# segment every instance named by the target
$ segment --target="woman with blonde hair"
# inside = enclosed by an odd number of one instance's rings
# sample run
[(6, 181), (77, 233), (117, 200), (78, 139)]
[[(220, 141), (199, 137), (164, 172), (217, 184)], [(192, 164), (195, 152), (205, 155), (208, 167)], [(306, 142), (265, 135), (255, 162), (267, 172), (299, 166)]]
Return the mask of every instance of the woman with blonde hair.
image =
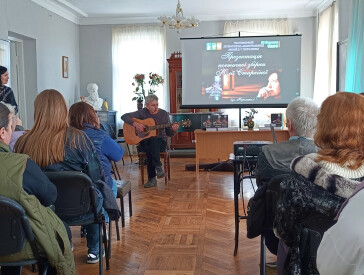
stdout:
[[(96, 186), (96, 189), (100, 187), (100, 180), (104, 180), (103, 171), (95, 149), (92, 143), (83, 132), (68, 125), (68, 112), (66, 103), (61, 93), (52, 89), (42, 91), (36, 98), (34, 104), (34, 125), (28, 133), (20, 137), (16, 143), (14, 148), (16, 152), (27, 154), (40, 166), (43, 171), (81, 171), (88, 175)], [(98, 248), (99, 237), (97, 224), (86, 225), (88, 253), (87, 263), (96, 263), (99, 261)], [(103, 201), (103, 197), (100, 190), (96, 190), (96, 196), (98, 208), (101, 212)]]
[(318, 152), (296, 158), (291, 162), (291, 169), (295, 172), (280, 184), (280, 196), (277, 207), (277, 212), (274, 224), (275, 234), (289, 247), (290, 251), (284, 263), (283, 259), (286, 254), (278, 252), (278, 274), (282, 274), (284, 264), (284, 274), (318, 274), (314, 263), (310, 261), (307, 265), (302, 265), (300, 258), (300, 233), (305, 220), (312, 215), (316, 214), (334, 219), (344, 200), (351, 196), (364, 178), (364, 96), (352, 93), (340, 92), (327, 98), (322, 104), (317, 121), (317, 128), (314, 138), (314, 142), (319, 148)]

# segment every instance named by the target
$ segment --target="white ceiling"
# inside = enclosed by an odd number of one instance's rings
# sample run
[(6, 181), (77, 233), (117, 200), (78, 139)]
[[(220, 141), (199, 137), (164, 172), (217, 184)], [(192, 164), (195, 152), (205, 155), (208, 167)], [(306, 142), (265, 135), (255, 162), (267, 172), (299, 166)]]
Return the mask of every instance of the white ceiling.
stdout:
[[(31, 0), (46, 8), (62, 16), (69, 20), (81, 25), (96, 24), (124, 24), (147, 23), (158, 22), (157, 17), (163, 15), (170, 16), (175, 14), (177, 0)], [(257, 18), (275, 18), (308, 17), (316, 15), (316, 10), (320, 10), (333, 0), (227, 0), (223, 1), (213, 0), (180, 0), (184, 15), (188, 17), (194, 16), (201, 21), (222, 20), (237, 20)]]

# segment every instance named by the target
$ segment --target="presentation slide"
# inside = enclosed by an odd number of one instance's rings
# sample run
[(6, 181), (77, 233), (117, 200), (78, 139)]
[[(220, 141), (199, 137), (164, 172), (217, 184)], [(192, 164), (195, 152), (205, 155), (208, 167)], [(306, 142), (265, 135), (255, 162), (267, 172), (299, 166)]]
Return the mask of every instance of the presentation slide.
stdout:
[(290, 36), (273, 36), (221, 38), (181, 39), (182, 43), (182, 108), (193, 107), (216, 107), (220, 108), (239, 107), (284, 107), (294, 98), (300, 95), (301, 35), (292, 35)]

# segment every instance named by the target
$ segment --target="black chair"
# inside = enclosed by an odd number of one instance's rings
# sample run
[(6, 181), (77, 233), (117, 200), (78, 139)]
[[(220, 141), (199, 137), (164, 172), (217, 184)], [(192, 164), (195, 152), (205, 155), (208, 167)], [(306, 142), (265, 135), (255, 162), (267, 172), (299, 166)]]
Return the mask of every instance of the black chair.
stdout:
[[(105, 218), (101, 211), (98, 213), (95, 196), (95, 188), (90, 178), (85, 173), (74, 171), (62, 171), (58, 172), (45, 172), (50, 181), (57, 187), (57, 198), (55, 204), (55, 213), (70, 226), (81, 226), (91, 224), (99, 224), (99, 274), (103, 274), (103, 257), (102, 244), (104, 243), (106, 258), (106, 269), (109, 270), (109, 261), (111, 250), (111, 223), (109, 223), (109, 240), (107, 241), (107, 237)], [(77, 217), (85, 216), (86, 219), (78, 220)], [(91, 213), (90, 216), (86, 214)]]
[(0, 266), (21, 266), (38, 264), (39, 274), (46, 274), (49, 264), (46, 258), (40, 257), (29, 221), (22, 206), (13, 200), (0, 195), (0, 256), (9, 255), (17, 253), (24, 249), (26, 241), (28, 241), (32, 250), (34, 257), (34, 259), (13, 262), (0, 262)]
[(277, 208), (277, 204), (279, 197), (280, 184), (289, 174), (280, 174), (282, 175), (277, 175), (271, 178), (266, 187), (265, 196), (265, 205), (264, 226), (261, 235), (261, 240), (260, 263), (260, 275), (266, 275), (266, 270), (265, 266), (266, 262), (266, 238), (268, 234), (273, 234), (273, 224), (276, 213)]
[[(100, 122), (100, 125), (102, 129), (106, 131), (113, 140), (119, 144), (126, 143), (129, 155), (132, 163), (132, 159), (129, 146), (126, 142), (123, 136), (117, 137), (112, 127), (109, 123), (105, 122)], [(123, 161), (123, 165), (125, 165), (124, 161), (124, 157), (122, 160)], [(118, 133), (120, 133), (119, 134), (123, 132), (120, 132), (121, 128)]]
[(300, 241), (299, 248), (300, 252), (301, 264), (303, 274), (307, 274), (309, 272), (307, 269), (310, 265), (310, 268), (315, 270), (318, 273), (316, 262), (317, 252), (319, 246), (325, 232), (332, 226), (337, 222), (334, 220), (335, 216), (326, 216), (319, 213), (312, 213), (309, 217), (305, 219), (301, 232), (300, 237)]

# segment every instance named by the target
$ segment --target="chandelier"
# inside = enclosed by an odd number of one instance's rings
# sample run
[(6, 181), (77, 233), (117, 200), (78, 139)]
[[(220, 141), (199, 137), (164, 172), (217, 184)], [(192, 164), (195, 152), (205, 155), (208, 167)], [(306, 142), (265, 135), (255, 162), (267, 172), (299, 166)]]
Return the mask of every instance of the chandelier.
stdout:
[(182, 8), (179, 0), (178, 1), (176, 11), (176, 15), (171, 17), (163, 16), (158, 17), (157, 19), (161, 21), (163, 25), (167, 26), (172, 29), (176, 29), (178, 34), (181, 29), (184, 29), (196, 27), (197, 27), (199, 22), (195, 17), (190, 18), (184, 17)]

